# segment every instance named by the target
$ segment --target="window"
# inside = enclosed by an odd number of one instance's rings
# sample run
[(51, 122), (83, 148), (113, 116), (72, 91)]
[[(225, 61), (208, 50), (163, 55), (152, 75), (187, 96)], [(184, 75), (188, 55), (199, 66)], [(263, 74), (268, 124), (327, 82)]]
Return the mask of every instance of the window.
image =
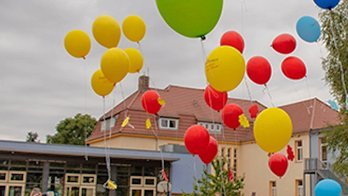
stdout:
[(102, 125), (101, 123), (101, 131), (108, 131), (112, 129), (115, 125), (116, 121), (118, 117), (118, 115), (116, 115), (110, 118), (104, 119), (106, 120), (101, 121)]
[(296, 161), (302, 161), (303, 159), (303, 145), (302, 140), (299, 140), (295, 141), (295, 149)]
[(227, 169), (230, 170), (231, 168), (231, 158), (232, 148), (228, 148), (227, 151)]
[(277, 195), (276, 192), (277, 192), (276, 189), (276, 181), (270, 181), (269, 186), (269, 196), (276, 196)]
[(154, 196), (156, 195), (156, 191), (157, 179), (156, 177), (144, 176), (146, 177), (140, 176), (131, 176), (130, 181), (130, 195), (133, 196)]
[(235, 147), (234, 149), (233, 164), (233, 170), (234, 176), (237, 176), (237, 150)]
[(303, 181), (301, 180), (296, 180), (295, 183), (295, 190), (296, 188), (295, 193), (295, 195), (298, 196), (303, 196), (303, 190), (304, 192), (303, 187)]
[(96, 179), (96, 175), (88, 174), (65, 174), (65, 190), (64, 195), (67, 196), (74, 195), (91, 196), (95, 195)]
[(327, 143), (325, 138), (320, 138), (320, 160), (326, 167), (327, 162), (327, 158), (328, 152)]
[(206, 128), (210, 133), (219, 134), (220, 134), (223, 128), (222, 124), (220, 123), (203, 122), (202, 122), (201, 122), (196, 123)]
[(178, 128), (179, 121), (178, 119), (170, 118), (162, 118), (162, 116), (159, 120), (159, 128), (162, 129), (177, 130)]
[(225, 148), (223, 146), (221, 149), (221, 157), (224, 157), (225, 155)]

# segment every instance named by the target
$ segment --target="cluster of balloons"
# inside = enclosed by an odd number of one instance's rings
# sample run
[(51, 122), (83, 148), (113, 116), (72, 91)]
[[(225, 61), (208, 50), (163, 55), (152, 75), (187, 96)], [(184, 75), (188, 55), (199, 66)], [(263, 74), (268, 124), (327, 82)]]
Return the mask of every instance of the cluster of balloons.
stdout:
[[(293, 56), (289, 56), (282, 61), (281, 66), (282, 73), (288, 78), (294, 80), (298, 80), (304, 78), (306, 75), (306, 67), (302, 60), (300, 58)], [(293, 52), (296, 48), (296, 41), (294, 37), (290, 34), (285, 33), (278, 36), (273, 40), (272, 47), (278, 52), (282, 54), (289, 54)]]
[(216, 140), (214, 137), (210, 136), (208, 130), (204, 127), (200, 125), (191, 125), (186, 131), (184, 137), (184, 142), (187, 150), (193, 155), (198, 155), (202, 161), (206, 164), (208, 164), (212, 162), (216, 156), (218, 152), (218, 145)]
[[(111, 93), (115, 85), (126, 77), (127, 73), (134, 73), (138, 72), (142, 69), (144, 62), (141, 52), (135, 48), (128, 48), (124, 50), (117, 47), (121, 37), (121, 28), (118, 22), (111, 16), (103, 15), (96, 18), (92, 26), (92, 30), (93, 36), (98, 43), (107, 49), (102, 56), (100, 63), (100, 69), (95, 71), (91, 78), (91, 86), (95, 93), (103, 97)], [(72, 30), (65, 37), (64, 44), (68, 53), (74, 57), (79, 58), (85, 58), (89, 53), (91, 46), (91, 42), (89, 36), (84, 32), (80, 30)], [(144, 21), (139, 16), (131, 15), (124, 20), (122, 26), (123, 34), (131, 41), (136, 42), (140, 42), (143, 38), (145, 34), (146, 28)]]
[[(227, 104), (228, 96), (226, 92), (219, 92), (209, 85), (205, 88), (204, 95), (204, 99), (207, 105), (214, 110), (218, 112), (222, 111), (221, 112), (221, 117), (225, 125), (229, 127), (230, 128), (234, 129), (238, 128), (241, 124), (240, 120), (240, 116), (244, 114), (244, 113), (241, 107), (237, 104)], [(258, 111), (258, 105), (253, 103), (249, 109), (249, 113), (251, 118), (256, 118)]]

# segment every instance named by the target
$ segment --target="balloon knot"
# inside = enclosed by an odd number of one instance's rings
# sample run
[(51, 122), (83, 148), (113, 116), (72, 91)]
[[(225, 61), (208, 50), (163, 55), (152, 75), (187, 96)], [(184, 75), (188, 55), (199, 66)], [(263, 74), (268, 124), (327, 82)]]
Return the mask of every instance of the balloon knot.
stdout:
[(85, 60), (86, 60), (86, 57), (85, 56), (81, 57)]
[(200, 37), (202, 41), (206, 40), (206, 37), (203, 35)]

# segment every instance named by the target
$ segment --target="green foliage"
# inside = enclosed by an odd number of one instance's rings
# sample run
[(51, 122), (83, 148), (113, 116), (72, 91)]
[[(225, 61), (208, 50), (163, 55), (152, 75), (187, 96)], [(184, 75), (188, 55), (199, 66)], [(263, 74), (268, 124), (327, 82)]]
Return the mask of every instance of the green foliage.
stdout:
[(35, 132), (30, 131), (29, 133), (28, 131), (26, 138), (26, 142), (38, 143), (40, 142), (38, 138), (38, 134), (39, 133)]
[(57, 126), (56, 127), (56, 131), (57, 131), (53, 136), (49, 135), (47, 137), (47, 143), (58, 144), (67, 144), (82, 145), (86, 142), (85, 141), (89, 136), (94, 129), (96, 124), (96, 119), (87, 114), (83, 115), (82, 114), (78, 114), (71, 118), (67, 118), (59, 122)]
[(244, 186), (244, 178), (236, 177), (231, 182), (229, 178), (228, 170), (224, 169), (224, 167), (226, 164), (226, 160), (221, 158), (216, 158), (212, 163), (212, 167), (215, 172), (212, 175), (206, 168), (202, 175), (201, 179), (196, 180), (196, 184), (194, 186), (194, 192), (190, 194), (185, 194), (188, 196), (238, 196), (241, 194), (240, 191)]
[(344, 83), (348, 88), (348, 13), (348, 0), (343, 0), (340, 5), (332, 11), (325, 11), (319, 15), (322, 23), (323, 41), (329, 54), (323, 59), (323, 67), (326, 73), (325, 78), (327, 82), (330, 86), (332, 95), (334, 95), (339, 102), (341, 109), (343, 124), (342, 126), (335, 127), (331, 130), (326, 132), (326, 138), (328, 143), (329, 149), (340, 152), (334, 166), (335, 171), (347, 179), (348, 175), (348, 115), (346, 105), (346, 95), (344, 91), (340, 65), (342, 65), (345, 82)]
[(325, 133), (326, 138), (328, 142), (328, 147), (333, 151), (338, 151), (340, 152), (335, 163), (334, 163), (333, 167), (336, 172), (348, 182), (348, 124), (343, 124), (345, 125), (338, 126), (333, 128), (333, 129), (326, 132)]
[(323, 67), (326, 73), (325, 78), (331, 88), (331, 92), (337, 99), (342, 107), (340, 108), (345, 108), (345, 92), (344, 94), (341, 78), (340, 63), (342, 64), (344, 71), (345, 81), (346, 87), (348, 84), (347, 82), (348, 76), (348, 26), (348, 1), (345, 0), (332, 11), (325, 11), (319, 15), (322, 23), (322, 28), (323, 34), (322, 39), (329, 54), (323, 59)]

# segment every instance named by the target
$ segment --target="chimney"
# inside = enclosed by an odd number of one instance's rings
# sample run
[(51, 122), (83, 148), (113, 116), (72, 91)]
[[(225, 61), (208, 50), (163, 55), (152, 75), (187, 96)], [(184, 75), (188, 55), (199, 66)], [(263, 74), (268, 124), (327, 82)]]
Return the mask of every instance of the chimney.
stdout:
[(138, 91), (142, 92), (146, 92), (144, 91), (148, 90), (149, 86), (149, 77), (145, 75), (143, 75), (139, 77), (138, 82)]

